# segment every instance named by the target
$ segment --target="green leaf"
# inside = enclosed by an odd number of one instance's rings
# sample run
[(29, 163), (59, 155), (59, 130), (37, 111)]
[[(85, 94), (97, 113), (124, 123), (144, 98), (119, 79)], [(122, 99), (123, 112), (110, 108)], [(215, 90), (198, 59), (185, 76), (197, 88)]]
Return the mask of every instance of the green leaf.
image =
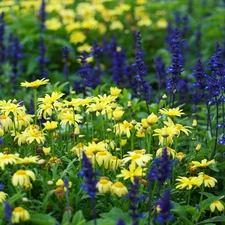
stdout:
[(73, 217), (71, 225), (80, 225), (84, 224), (86, 220), (85, 219), (81, 210), (80, 210), (76, 212)]
[(51, 216), (47, 214), (36, 214), (30, 213), (30, 221), (29, 219), (30, 224), (37, 225), (55, 225), (57, 222), (57, 220)]
[(71, 212), (70, 210), (66, 210), (63, 215), (63, 216), (61, 224), (64, 225), (69, 225), (70, 224)]
[(206, 225), (206, 223), (217, 222), (224, 222), (225, 220), (225, 216), (218, 216), (208, 219), (205, 220), (198, 223), (196, 224), (205, 224)]

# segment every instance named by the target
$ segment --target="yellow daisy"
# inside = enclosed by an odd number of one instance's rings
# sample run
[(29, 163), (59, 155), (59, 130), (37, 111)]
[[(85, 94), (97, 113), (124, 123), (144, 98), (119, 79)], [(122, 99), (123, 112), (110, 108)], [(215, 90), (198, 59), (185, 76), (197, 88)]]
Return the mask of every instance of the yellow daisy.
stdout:
[(198, 176), (198, 177), (201, 182), (201, 184), (204, 183), (204, 186), (207, 187), (211, 188), (215, 186), (215, 185), (218, 181), (214, 178), (210, 176), (205, 174), (202, 172), (200, 172)]
[(171, 118), (176, 117), (174, 116), (180, 117), (185, 113), (181, 112), (184, 111), (178, 107), (176, 108), (172, 108), (171, 110), (171, 108), (167, 110), (167, 109), (164, 108), (159, 110), (160, 113), (163, 114), (167, 115)]
[(118, 182), (114, 183), (111, 187), (110, 192), (113, 194), (115, 194), (119, 197), (121, 197), (127, 194), (128, 192), (127, 187), (126, 189), (126, 185), (125, 187), (124, 184), (120, 182)]
[(12, 219), (11, 217), (12, 223), (18, 223), (22, 222), (27, 221), (30, 219), (30, 215), (28, 211), (22, 207), (18, 206), (20, 207), (17, 207), (13, 210), (12, 215)]
[(56, 121), (46, 121), (48, 122), (44, 123), (43, 122), (44, 128), (43, 130), (47, 130), (51, 131), (55, 130), (58, 126), (58, 122)]
[(0, 191), (0, 203), (6, 202), (5, 201), (8, 194), (2, 191)]
[(101, 177), (96, 186), (99, 192), (102, 193), (106, 193), (110, 191), (111, 190), (112, 182), (106, 177)]
[(29, 186), (31, 185), (30, 181), (30, 177), (33, 181), (36, 179), (35, 175), (32, 171), (28, 170), (19, 170), (13, 174), (12, 180), (12, 184), (15, 186), (19, 185), (20, 186)]
[(218, 201), (214, 201), (211, 205), (210, 203), (210, 208), (211, 212), (214, 212), (215, 210), (216, 209), (221, 212), (224, 211), (224, 205), (220, 202), (222, 201), (216, 200)]
[(214, 159), (209, 161), (206, 160), (208, 159), (205, 159), (201, 160), (201, 162), (196, 161), (192, 161), (191, 164), (193, 168), (199, 168), (197, 167), (204, 168), (212, 164), (215, 164), (215, 160)]
[(199, 187), (201, 184), (201, 182), (198, 177), (192, 177), (186, 178), (188, 177), (183, 177), (180, 176), (175, 180), (179, 182), (176, 185), (176, 189), (182, 189), (186, 188), (188, 190), (192, 189), (192, 187), (196, 187), (197, 186)]
[(48, 84), (49, 83), (49, 79), (46, 79), (44, 78), (40, 80), (38, 79), (32, 82), (26, 82), (28, 81), (22, 82), (21, 81), (21, 86), (26, 87), (26, 88), (29, 87), (33, 88), (37, 88), (42, 85)]
[(19, 157), (19, 155), (17, 154), (6, 154), (0, 153), (0, 166), (3, 171), (5, 169), (5, 165), (12, 164), (16, 164)]
[(136, 168), (135, 169), (135, 164), (133, 163), (129, 165), (129, 170), (125, 169), (125, 168), (121, 170), (121, 174), (117, 175), (117, 177), (123, 177), (124, 179), (125, 180), (130, 178), (131, 181), (134, 182), (134, 177), (141, 177), (145, 175), (144, 170), (143, 168), (139, 166)]

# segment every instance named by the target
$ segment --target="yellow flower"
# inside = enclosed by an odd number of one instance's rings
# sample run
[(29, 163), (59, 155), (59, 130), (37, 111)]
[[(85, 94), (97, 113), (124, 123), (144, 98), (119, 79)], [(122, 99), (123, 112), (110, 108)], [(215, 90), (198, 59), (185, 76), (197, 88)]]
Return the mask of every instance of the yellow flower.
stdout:
[(42, 149), (45, 155), (50, 155), (51, 148), (49, 147), (43, 147)]
[(207, 161), (207, 159), (203, 159), (202, 161), (201, 159), (201, 163), (197, 161), (192, 161), (191, 163), (193, 168), (199, 168), (197, 167), (204, 168), (212, 164), (215, 164), (215, 160), (213, 159), (214, 160)]
[(172, 144), (173, 142), (173, 137), (175, 136), (176, 132), (176, 127), (175, 129), (172, 125), (172, 127), (166, 127), (166, 126), (161, 129), (156, 129), (154, 130), (155, 134), (152, 135), (154, 136), (158, 136), (159, 140), (159, 145), (165, 146), (164, 145)]
[(19, 185), (20, 186), (29, 186), (31, 185), (30, 181), (30, 177), (33, 181), (36, 179), (35, 175), (32, 171), (28, 170), (19, 170), (13, 174), (12, 180), (12, 184), (15, 186)]
[(120, 120), (122, 117), (124, 113), (124, 111), (122, 110), (114, 110), (113, 112), (113, 116), (115, 120)]
[(143, 167), (137, 166), (139, 167), (135, 168), (135, 164), (133, 163), (132, 162), (129, 166), (129, 170), (125, 169), (123, 169), (121, 170), (121, 174), (117, 175), (117, 177), (123, 177), (124, 179), (125, 180), (129, 178), (130, 178), (131, 181), (134, 182), (134, 177), (141, 177), (146, 174), (143, 171), (145, 170), (141, 168)]
[(109, 163), (109, 169), (112, 170), (116, 170), (121, 164), (121, 159), (120, 159), (116, 156), (111, 156)]
[[(167, 147), (166, 146), (167, 153), (168, 155), (172, 155), (173, 160), (174, 159), (176, 152), (174, 149)], [(161, 156), (164, 149), (165, 148), (159, 148), (156, 152), (156, 156)]]
[(125, 120), (125, 121), (122, 122), (124, 123), (121, 123), (114, 125), (114, 130), (115, 128), (116, 135), (120, 135), (125, 134), (127, 137), (128, 139), (131, 135), (131, 132), (130, 132), (133, 126), (133, 125)]
[(153, 113), (151, 113), (147, 118), (147, 123), (151, 126), (155, 124), (159, 119), (161, 117), (159, 117)]
[(183, 161), (181, 160), (186, 157), (186, 154), (182, 153), (184, 152), (179, 152), (176, 154), (176, 158), (179, 162)]
[(180, 124), (174, 124), (171, 118), (168, 117), (168, 121), (164, 121), (164, 124), (168, 126), (169, 127), (175, 127), (173, 128), (177, 131), (175, 131), (175, 135), (178, 137), (179, 136), (181, 131), (183, 132), (188, 136), (190, 135), (188, 134), (192, 132), (189, 130), (187, 130), (192, 128), (188, 126), (184, 126)]
[(210, 203), (210, 208), (211, 212), (214, 212), (215, 210), (216, 209), (221, 212), (224, 211), (224, 207), (222, 203), (220, 203), (222, 202), (218, 200), (216, 201), (211, 204)]
[(45, 126), (43, 130), (47, 130), (51, 131), (56, 129), (58, 126), (58, 122), (54, 121), (49, 122), (51, 121), (47, 121), (47, 122), (42, 124)]
[(83, 32), (79, 31), (73, 31), (70, 36), (70, 42), (74, 44), (81, 43), (82, 43), (86, 40), (86, 36)]
[(118, 87), (110, 87), (110, 94), (113, 96), (118, 96), (122, 90), (123, 89), (116, 88)]
[(200, 151), (201, 147), (201, 144), (197, 144), (197, 145), (195, 149), (196, 151)]
[(95, 156), (97, 162), (99, 166), (104, 165), (105, 168), (107, 169), (109, 166), (109, 162), (112, 155), (110, 152), (106, 151), (99, 151), (101, 152), (97, 152)]
[(115, 194), (119, 197), (121, 197), (127, 194), (128, 192), (127, 188), (122, 184), (124, 183), (118, 182), (114, 183), (111, 187), (111, 190), (110, 190), (112, 194)]
[(110, 191), (112, 184), (112, 182), (106, 177), (101, 177), (96, 186), (99, 192), (101, 193), (105, 193)]
[(172, 117), (177, 116), (177, 117), (181, 117), (181, 115), (185, 114), (181, 111), (184, 111), (178, 107), (177, 108), (173, 108), (168, 110), (164, 108), (159, 110), (160, 113), (163, 114), (167, 115), (172, 118)]
[(84, 149), (85, 150), (89, 152), (93, 152), (94, 153), (102, 151), (106, 151), (106, 143), (102, 142), (97, 142), (99, 143), (91, 142), (93, 143), (88, 143), (88, 146), (85, 146)]
[(5, 201), (8, 194), (2, 191), (0, 191), (0, 203), (6, 202)]
[(60, 99), (64, 94), (65, 93), (57, 92), (52, 92), (52, 93), (51, 95), (47, 94), (46, 94), (44, 98), (38, 98), (38, 102), (45, 105), (50, 104), (56, 103), (58, 99)]
[(45, 23), (47, 29), (50, 30), (54, 30), (54, 31), (59, 29), (62, 25), (60, 22), (57, 18), (51, 18), (53, 19), (46, 20)]
[(146, 166), (147, 163), (152, 159), (152, 155), (150, 154), (146, 154), (140, 153), (140, 152), (136, 150), (137, 151), (130, 152), (132, 151), (128, 151), (128, 154), (124, 155), (124, 159), (123, 157), (122, 161), (124, 164), (128, 162), (129, 161), (131, 161), (131, 165), (132, 163), (136, 163), (138, 166), (142, 167)]
[(182, 189), (186, 188), (188, 190), (192, 189), (192, 187), (200, 186), (201, 184), (201, 182), (198, 177), (192, 177), (186, 178), (188, 177), (183, 177), (180, 176), (175, 180), (179, 182), (176, 185), (176, 189)]
[(7, 132), (9, 128), (11, 128), (13, 124), (12, 119), (8, 116), (4, 115), (0, 115), (0, 126), (3, 127), (5, 132)]
[(192, 125), (193, 127), (197, 127), (198, 124), (196, 119), (194, 119)]
[(36, 156), (30, 156), (28, 157), (22, 158), (18, 158), (17, 164), (22, 164), (27, 165), (31, 163), (37, 163), (38, 159), (38, 157)]
[(205, 187), (209, 187), (210, 188), (215, 186), (215, 183), (217, 183), (217, 180), (214, 178), (205, 174), (202, 172), (200, 172), (198, 176), (198, 177), (201, 182), (201, 185), (203, 182)]
[(31, 143), (35, 141), (39, 144), (45, 142), (45, 135), (42, 130), (41, 132), (39, 129), (39, 126), (35, 125), (30, 125), (30, 126), (26, 128), (24, 132), (22, 133), (26, 138), (26, 142)]
[(5, 165), (12, 164), (16, 164), (19, 157), (19, 156), (15, 154), (16, 155), (12, 154), (6, 154), (0, 153), (0, 166), (3, 171), (5, 169)]
[(18, 223), (22, 222), (27, 221), (30, 219), (30, 216), (28, 211), (22, 207), (18, 206), (20, 207), (17, 207), (13, 210), (12, 215), (12, 223)]
[(28, 81), (22, 82), (21, 81), (21, 86), (26, 87), (37, 88), (42, 85), (48, 84), (49, 83), (49, 79), (46, 79), (44, 78), (40, 80), (38, 79), (32, 82), (26, 82)]

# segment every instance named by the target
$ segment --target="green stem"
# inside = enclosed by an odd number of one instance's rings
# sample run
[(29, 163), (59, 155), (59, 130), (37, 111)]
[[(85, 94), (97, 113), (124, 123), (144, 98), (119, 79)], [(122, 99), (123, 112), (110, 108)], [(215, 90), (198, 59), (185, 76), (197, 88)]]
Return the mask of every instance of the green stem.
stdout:
[(34, 101), (34, 108), (35, 120), (35, 124), (37, 124), (37, 89), (35, 88), (33, 89)]

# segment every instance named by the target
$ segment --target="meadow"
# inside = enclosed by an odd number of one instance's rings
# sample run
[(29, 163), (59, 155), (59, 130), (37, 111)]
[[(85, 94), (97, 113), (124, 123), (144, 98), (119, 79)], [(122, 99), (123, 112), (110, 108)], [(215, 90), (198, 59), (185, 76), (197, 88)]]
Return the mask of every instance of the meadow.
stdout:
[(225, 64), (225, 0), (125, 0), (121, 1), (105, 0), (38, 0), (32, 1), (5, 0), (0, 3), (0, 224), (61, 225), (201, 225), (223, 225), (225, 220)]

